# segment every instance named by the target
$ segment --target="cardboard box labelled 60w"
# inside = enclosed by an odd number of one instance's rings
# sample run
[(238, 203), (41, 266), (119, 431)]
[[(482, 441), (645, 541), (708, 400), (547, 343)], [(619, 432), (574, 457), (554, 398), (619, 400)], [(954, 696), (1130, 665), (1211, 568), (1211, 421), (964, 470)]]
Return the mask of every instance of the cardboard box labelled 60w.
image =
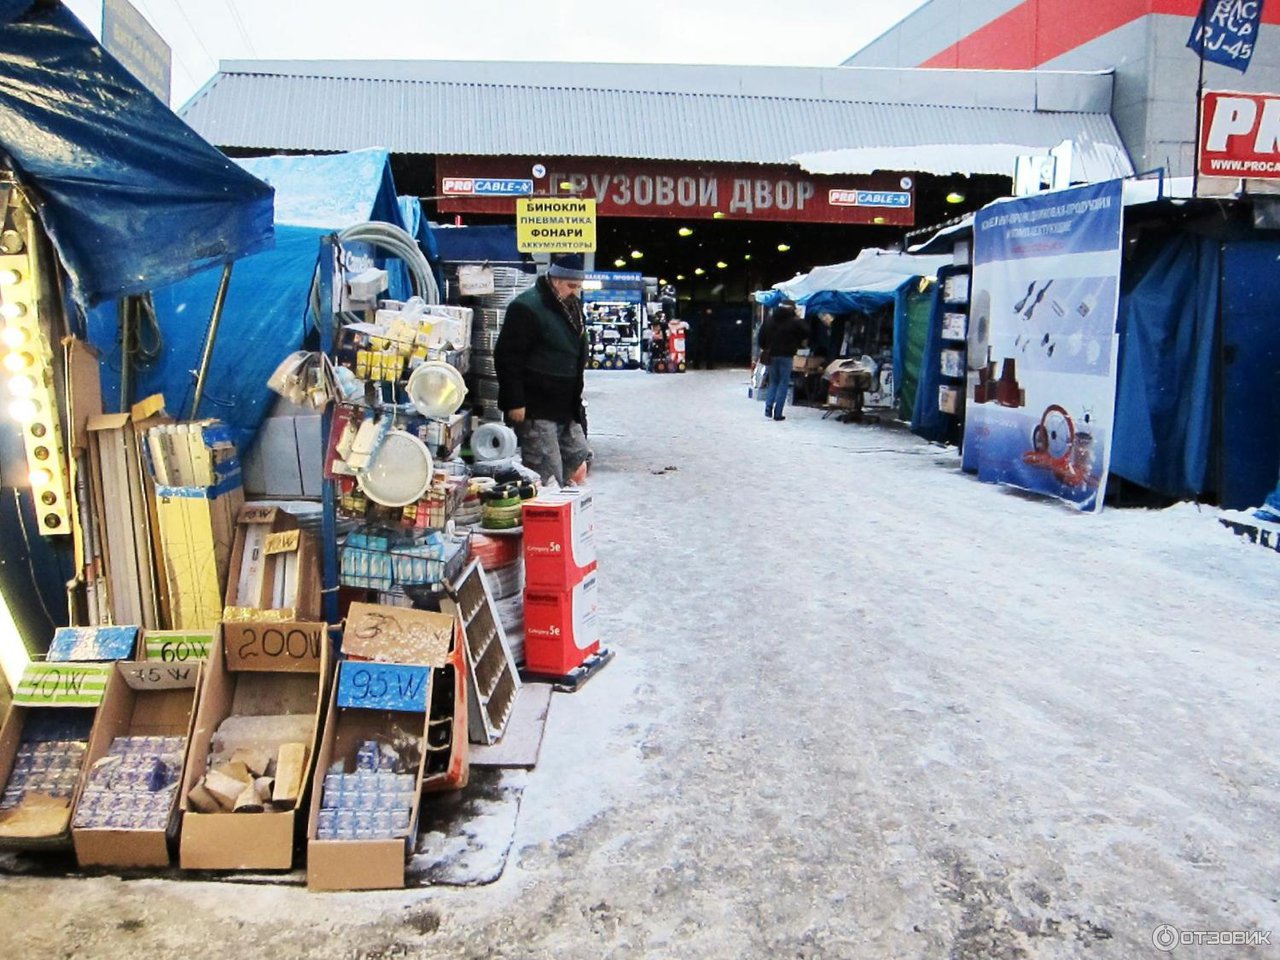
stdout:
[[(327, 625), (313, 622), (272, 623), (221, 623), (203, 675), (199, 705), (191, 737), (181, 792), (182, 821), (179, 865), (184, 869), (240, 870), (245, 869), (289, 869), (293, 866), (294, 839), (304, 818), (306, 792), (310, 784), (331, 671)], [(310, 730), (303, 781), (296, 808), (287, 811), (250, 813), (201, 813), (193, 810), (187, 795), (206, 773), (213, 736), (225, 719), (232, 716), (272, 716), (285, 714), (308, 718)]]
[(523, 504), (522, 515), (526, 586), (560, 590), (569, 589), (582, 580), (596, 560), (593, 501), (591, 494), (579, 488), (541, 494)]
[[(201, 666), (200, 662), (172, 663), (121, 661), (114, 664), (89, 743), (85, 777), (91, 778), (93, 765), (107, 755), (116, 737), (183, 737), (185, 758), (195, 714)], [(177, 839), (179, 791), (175, 790), (163, 829), (72, 828), (72, 837), (77, 859), (81, 866), (101, 866), (122, 868), (163, 867), (170, 865), (170, 841)]]
[[(434, 667), (348, 660), (339, 663), (327, 712), (310, 803), (307, 851), (307, 886), (314, 890), (394, 889), (404, 887), (406, 858), (416, 840), (422, 776), (427, 754), (426, 743)], [(392, 746), (406, 763), (405, 774), (412, 776), (412, 790), (404, 835), (321, 837), (319, 829), (328, 778), (355, 773), (360, 747), (368, 742)], [(348, 804), (341, 814), (356, 822), (363, 818), (362, 833), (371, 833), (367, 824), (380, 814), (391, 816), (383, 803), (384, 794), (374, 794), (355, 808)], [(336, 818), (335, 804), (330, 799), (329, 814)]]

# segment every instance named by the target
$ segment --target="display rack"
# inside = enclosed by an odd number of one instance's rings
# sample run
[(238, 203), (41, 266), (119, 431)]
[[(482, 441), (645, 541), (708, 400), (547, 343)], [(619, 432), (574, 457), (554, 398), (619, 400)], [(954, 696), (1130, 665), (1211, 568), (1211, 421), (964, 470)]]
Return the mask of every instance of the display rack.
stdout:
[(967, 264), (941, 268), (938, 277), (941, 288), (942, 309), (940, 327), (938, 408), (941, 413), (954, 419), (957, 428), (963, 422), (967, 383), (970, 318), (969, 313), (971, 274)]
[(472, 741), (491, 745), (501, 739), (521, 684), (492, 595), (479, 562), (474, 560), (458, 580), (449, 598), (442, 601), (442, 610), (455, 612), (461, 621), (468, 651), (469, 687), (468, 701), (469, 731)]
[(588, 338), (588, 366), (593, 369), (638, 369), (641, 365), (641, 332), (646, 322), (644, 298), (644, 279), (641, 273), (588, 272), (584, 281), (583, 300), (584, 322)]

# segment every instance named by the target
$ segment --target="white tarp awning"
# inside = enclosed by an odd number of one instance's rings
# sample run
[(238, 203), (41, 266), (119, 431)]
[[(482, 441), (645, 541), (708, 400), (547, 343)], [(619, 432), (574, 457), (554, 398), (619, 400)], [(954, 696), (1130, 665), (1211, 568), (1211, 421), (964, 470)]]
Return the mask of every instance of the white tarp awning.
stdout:
[(811, 295), (821, 292), (893, 292), (906, 280), (915, 276), (934, 276), (939, 268), (952, 262), (951, 255), (919, 256), (878, 249), (864, 249), (853, 261), (817, 267), (811, 272), (774, 285), (784, 296), (798, 302)]
[[(1057, 144), (1003, 143), (950, 143), (895, 146), (866, 146), (797, 154), (790, 159), (811, 174), (868, 174), (882, 170), (925, 173), (941, 176), (984, 174), (1013, 176), (1017, 157), (1025, 155), (1045, 155)], [(1110, 143), (1075, 140), (1072, 175), (1073, 181), (1092, 183), (1132, 176), (1134, 169), (1128, 155), (1121, 149)]]

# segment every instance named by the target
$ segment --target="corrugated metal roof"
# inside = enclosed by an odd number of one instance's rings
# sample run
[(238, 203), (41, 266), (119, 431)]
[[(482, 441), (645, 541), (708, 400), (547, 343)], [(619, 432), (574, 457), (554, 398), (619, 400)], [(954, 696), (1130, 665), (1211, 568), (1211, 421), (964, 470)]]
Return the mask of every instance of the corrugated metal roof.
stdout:
[(463, 155), (595, 156), (666, 160), (787, 164), (798, 155), (860, 147), (908, 147), (920, 144), (1019, 143), (1049, 148), (1066, 139), (1106, 144), (1128, 159), (1108, 112), (1112, 77), (1100, 73), (950, 71), (556, 63), (231, 61), (180, 111), (189, 124), (211, 142), (227, 148), (339, 151), (378, 146), (400, 153)]

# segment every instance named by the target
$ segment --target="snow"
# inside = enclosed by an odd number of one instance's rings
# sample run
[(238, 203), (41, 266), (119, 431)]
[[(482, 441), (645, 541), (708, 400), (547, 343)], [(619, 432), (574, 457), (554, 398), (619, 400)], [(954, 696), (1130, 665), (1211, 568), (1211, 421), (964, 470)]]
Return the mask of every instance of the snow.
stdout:
[[(589, 375), (604, 634), (617, 659), (575, 695), (554, 695), (539, 766), (527, 778), (506, 872), (491, 886), (320, 896), (295, 888), (109, 878), (0, 878), (4, 938), (15, 956), (189, 957), (192, 942), (215, 941), (225, 956), (619, 958), (1128, 958), (1156, 956), (1153, 928), (1280, 930), (1273, 856), (1280, 823), (1274, 607), (1279, 556), (1226, 531), (1213, 509), (1105, 510), (1095, 517), (962, 474), (956, 454), (886, 424), (843, 424), (812, 409), (788, 408), (786, 422), (766, 421), (739, 370), (664, 376), (618, 371)], [(1183, 947), (1172, 956), (1276, 956), (1275, 946), (1233, 951)]]
[[(882, 170), (928, 173), (940, 176), (984, 174), (1012, 175), (1018, 156), (1047, 154), (1054, 144), (1008, 143), (940, 143), (896, 146), (854, 147), (804, 153), (792, 157), (791, 161), (809, 173), (823, 175), (846, 174), (868, 174)], [(1076, 142), (1076, 179), (1086, 182), (1098, 182), (1134, 175), (1132, 164), (1121, 148), (1104, 142)]]

